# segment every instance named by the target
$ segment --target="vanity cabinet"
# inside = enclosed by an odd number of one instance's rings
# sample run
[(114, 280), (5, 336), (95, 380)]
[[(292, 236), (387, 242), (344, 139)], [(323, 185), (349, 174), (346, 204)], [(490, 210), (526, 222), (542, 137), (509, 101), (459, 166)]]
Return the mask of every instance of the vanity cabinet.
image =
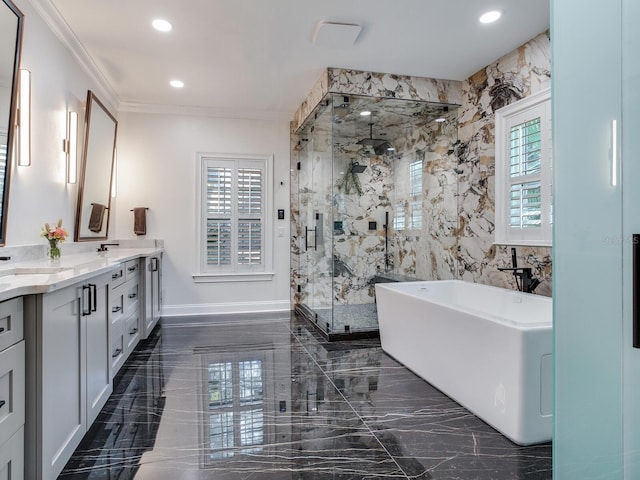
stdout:
[(140, 298), (142, 291), (142, 287), (140, 279), (141, 259), (133, 259), (123, 264), (113, 273), (111, 283), (110, 320), (110, 330), (109, 335), (111, 363), (111, 379), (115, 376), (128, 357), (135, 348), (141, 338), (143, 328), (141, 320), (142, 316)]
[(161, 301), (161, 281), (162, 259), (162, 253), (157, 254), (144, 259), (145, 268), (144, 283), (144, 298), (145, 302), (144, 309), (144, 325), (143, 338), (147, 338), (157, 323), (160, 317)]
[(23, 334), (23, 305), (22, 298), (16, 298), (0, 303), (0, 480), (22, 480), (24, 476), (24, 433), (25, 411), (25, 345)]
[(31, 479), (52, 480), (56, 478), (109, 397), (112, 391), (110, 371), (111, 359), (109, 340), (109, 297), (112, 275), (108, 273), (94, 277), (87, 281), (46, 294), (30, 296), (29, 310), (25, 305), (28, 319), (27, 332), (29, 340), (28, 360), (34, 364), (29, 366), (30, 380), (27, 391), (27, 440), (26, 477)]

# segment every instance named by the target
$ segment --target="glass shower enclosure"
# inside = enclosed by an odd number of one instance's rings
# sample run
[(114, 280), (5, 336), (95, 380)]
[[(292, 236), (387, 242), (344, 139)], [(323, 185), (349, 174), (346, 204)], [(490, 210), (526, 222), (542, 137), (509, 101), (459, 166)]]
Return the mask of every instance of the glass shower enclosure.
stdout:
[(375, 282), (421, 279), (446, 279), (455, 277), (455, 231), (457, 225), (456, 181), (455, 170), (457, 163), (455, 149), (457, 138), (456, 106), (416, 101), (328, 94), (298, 133), (299, 187), (299, 297), (302, 301), (297, 310), (310, 320), (330, 339), (351, 338), (376, 335), (378, 330), (375, 300)]

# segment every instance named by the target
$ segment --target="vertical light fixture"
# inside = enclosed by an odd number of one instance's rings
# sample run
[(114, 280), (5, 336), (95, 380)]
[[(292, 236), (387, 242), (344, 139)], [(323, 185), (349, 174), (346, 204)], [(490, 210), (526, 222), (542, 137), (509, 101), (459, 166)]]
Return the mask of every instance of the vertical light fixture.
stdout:
[(111, 195), (114, 199), (117, 195), (117, 149), (114, 148), (113, 168), (112, 177), (112, 184)]
[(30, 115), (31, 111), (31, 88), (30, 71), (25, 69), (20, 69), (20, 75), (17, 122), (18, 134), (17, 138), (18, 156), (18, 166), (27, 166), (31, 165), (30, 135), (31, 125)]
[(78, 127), (78, 116), (77, 112), (69, 111), (67, 119), (67, 133), (63, 148), (66, 154), (67, 174), (67, 183), (72, 184), (77, 183), (77, 149)]
[(612, 138), (611, 155), (612, 156), (611, 163), (611, 185), (615, 187), (617, 186), (618, 168), (618, 163), (617, 140), (617, 120), (612, 120), (611, 131)]

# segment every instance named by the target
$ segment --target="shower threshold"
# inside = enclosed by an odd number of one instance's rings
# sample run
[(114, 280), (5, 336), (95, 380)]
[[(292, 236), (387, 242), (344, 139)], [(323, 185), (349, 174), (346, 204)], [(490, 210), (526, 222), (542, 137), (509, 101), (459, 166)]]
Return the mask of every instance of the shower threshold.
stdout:
[(328, 341), (354, 340), (372, 338), (379, 338), (379, 331), (376, 308), (376, 304), (357, 304), (355, 305), (338, 305), (334, 307), (333, 316), (331, 308), (312, 309), (305, 305), (296, 305), (294, 311), (297, 316), (305, 320), (311, 325)]

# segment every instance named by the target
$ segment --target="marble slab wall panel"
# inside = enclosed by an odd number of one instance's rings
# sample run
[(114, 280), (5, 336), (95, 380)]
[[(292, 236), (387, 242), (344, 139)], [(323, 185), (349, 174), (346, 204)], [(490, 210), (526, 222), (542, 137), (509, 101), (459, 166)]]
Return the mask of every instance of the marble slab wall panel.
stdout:
[(349, 69), (328, 68), (328, 92), (352, 95), (359, 95), (380, 98), (389, 98), (424, 101), (447, 104), (460, 104), (462, 99), (461, 90), (461, 82), (457, 81), (383, 73), (361, 71)]
[(409, 100), (415, 100), (460, 105), (462, 101), (462, 83), (459, 81), (419, 77), (336, 68), (326, 68), (296, 112), (290, 126), (292, 134), (297, 132), (308, 120), (316, 108), (328, 93), (365, 96), (377, 98), (391, 98)]
[[(455, 109), (443, 114), (447, 121), (439, 123), (432, 118), (414, 122), (395, 143), (401, 154), (394, 164), (395, 188), (393, 192), (393, 213), (394, 217), (404, 211), (405, 221), (405, 228), (399, 228), (398, 221), (394, 222), (393, 243), (393, 273), (411, 276), (426, 280), (447, 279), (454, 278), (457, 270), (455, 236), (458, 230), (457, 187), (457, 159), (455, 152), (457, 137), (457, 115)], [(422, 161), (422, 182), (419, 195), (411, 195), (409, 181), (409, 166), (416, 161)], [(417, 203), (422, 212), (419, 228), (413, 228), (408, 223), (412, 208)]]
[[(475, 282), (513, 288), (513, 276), (496, 269), (511, 265), (510, 246), (493, 246), (495, 211), (495, 171), (494, 126), (496, 110), (515, 101), (550, 87), (550, 47), (549, 32), (544, 32), (462, 82), (463, 101), (459, 112), (457, 153), (459, 228), (458, 278)], [(535, 276), (542, 281), (535, 293), (551, 295), (551, 247), (517, 247), (519, 266), (533, 266)]]
[(318, 79), (305, 99), (295, 112), (294, 117), (290, 124), (290, 129), (292, 134), (297, 132), (311, 114), (329, 91), (328, 86), (328, 71), (324, 70)]

